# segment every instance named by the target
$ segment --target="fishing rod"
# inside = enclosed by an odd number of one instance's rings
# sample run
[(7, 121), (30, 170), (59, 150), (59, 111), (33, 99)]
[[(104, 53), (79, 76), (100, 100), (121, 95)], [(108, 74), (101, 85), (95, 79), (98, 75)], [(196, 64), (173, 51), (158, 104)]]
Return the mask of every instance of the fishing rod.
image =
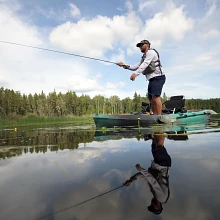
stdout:
[(113, 62), (101, 59), (95, 58), (90, 57), (76, 54), (60, 51), (46, 48), (39, 47), (23, 44), (12, 42), (4, 41), (0, 40), (0, 43), (10, 44), (13, 45), (25, 47), (36, 49), (47, 51), (58, 53), (69, 55), (70, 55), (83, 58), (90, 59), (103, 62), (114, 64), (118, 64), (115, 62)]
[(114, 191), (124, 186), (126, 184), (124, 184), (120, 186), (111, 190), (101, 194), (97, 196), (91, 198), (79, 203), (72, 206), (70, 206), (66, 208), (55, 212), (47, 215), (48, 216), (44, 216), (38, 219), (40, 220), (56, 215), (60, 213), (68, 210), (83, 204), (95, 199), (109, 193)]

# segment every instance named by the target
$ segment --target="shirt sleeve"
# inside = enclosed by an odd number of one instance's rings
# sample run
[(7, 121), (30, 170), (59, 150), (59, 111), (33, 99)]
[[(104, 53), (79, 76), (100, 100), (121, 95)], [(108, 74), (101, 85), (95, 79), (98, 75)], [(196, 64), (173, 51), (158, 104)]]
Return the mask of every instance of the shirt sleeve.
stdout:
[(138, 69), (140, 67), (141, 63), (140, 61), (138, 64), (137, 62), (137, 64), (133, 66), (129, 66), (129, 68), (128, 69), (132, 71), (134, 71)]
[(136, 178), (139, 178), (143, 176), (141, 172), (139, 172), (137, 173), (130, 178), (129, 180), (132, 182), (136, 180), (138, 179)]
[(138, 67), (136, 73), (138, 75), (142, 74), (145, 69), (146, 69), (153, 59), (154, 57), (154, 53), (148, 53), (147, 52), (146, 57), (143, 62), (143, 63), (139, 65), (139, 69)]

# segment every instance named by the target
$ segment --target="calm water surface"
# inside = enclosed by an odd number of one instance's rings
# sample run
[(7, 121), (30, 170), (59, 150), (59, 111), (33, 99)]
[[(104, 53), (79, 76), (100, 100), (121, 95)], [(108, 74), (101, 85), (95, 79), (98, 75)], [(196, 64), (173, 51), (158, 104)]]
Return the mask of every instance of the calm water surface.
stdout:
[[(58, 219), (77, 220), (118, 220), (167, 219), (172, 220), (183, 219), (216, 220), (220, 218), (220, 129), (216, 128), (206, 129), (202, 127), (187, 127), (171, 128), (172, 132), (168, 132), (168, 128), (157, 128), (145, 130), (96, 131), (91, 129), (83, 129), (72, 126), (59, 128), (54, 127), (48, 128), (20, 128), (16, 131), (0, 129), (0, 220)], [(163, 163), (170, 158), (171, 164), (169, 171), (169, 183), (170, 195), (167, 202), (162, 204), (163, 210), (158, 216), (147, 210), (156, 191), (151, 191), (147, 179), (139, 177), (128, 187), (124, 186), (114, 191), (75, 207), (72, 206), (120, 186), (138, 172), (134, 165), (139, 164), (147, 171), (154, 159), (155, 152), (163, 152), (156, 155), (156, 160)], [(156, 150), (152, 152), (152, 142)]]

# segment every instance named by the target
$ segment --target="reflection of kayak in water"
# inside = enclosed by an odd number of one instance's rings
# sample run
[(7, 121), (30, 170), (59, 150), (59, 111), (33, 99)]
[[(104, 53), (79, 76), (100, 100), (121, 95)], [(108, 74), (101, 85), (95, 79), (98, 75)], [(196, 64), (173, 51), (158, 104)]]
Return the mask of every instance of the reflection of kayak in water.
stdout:
[(173, 123), (177, 124), (198, 123), (204, 123), (208, 120), (211, 113), (211, 111), (209, 110), (202, 110), (200, 111), (190, 112), (188, 111), (184, 113), (166, 114), (159, 115), (139, 114), (117, 114), (109, 115), (105, 114), (101, 115), (96, 115), (93, 117), (97, 128), (108, 127), (106, 128), (119, 127), (126, 127), (130, 126), (137, 127), (145, 127), (156, 124), (163, 123)]
[[(95, 140), (98, 141), (114, 140), (118, 140), (124, 138), (135, 138), (133, 137), (140, 139), (142, 138), (143, 139), (146, 141), (152, 139), (152, 135), (148, 132), (148, 133), (141, 132), (137, 132), (119, 133), (113, 133), (113, 131), (105, 133), (106, 134), (101, 134), (101, 132), (99, 131), (97, 131), (94, 137)], [(180, 131), (176, 132), (166, 132), (163, 134), (159, 134), (166, 136), (168, 139), (173, 140), (186, 140), (188, 139), (188, 135), (187, 132), (183, 131)]]
[[(188, 135), (191, 134), (195, 133), (195, 134), (199, 133), (214, 132), (220, 131), (220, 129), (212, 129), (208, 126), (208, 122), (200, 124), (195, 124), (191, 123), (183, 125), (177, 125), (173, 126), (173, 125), (162, 124), (158, 126), (150, 126), (152, 127), (137, 129), (139, 128), (119, 129), (116, 130), (112, 129), (96, 130), (94, 137), (95, 141), (101, 141), (118, 139), (127, 138), (144, 138), (146, 141), (150, 136), (148, 135), (154, 132), (159, 132), (164, 134), (168, 139), (177, 140), (184, 140), (188, 139)], [(187, 136), (187, 138), (185, 137), (183, 136)]]

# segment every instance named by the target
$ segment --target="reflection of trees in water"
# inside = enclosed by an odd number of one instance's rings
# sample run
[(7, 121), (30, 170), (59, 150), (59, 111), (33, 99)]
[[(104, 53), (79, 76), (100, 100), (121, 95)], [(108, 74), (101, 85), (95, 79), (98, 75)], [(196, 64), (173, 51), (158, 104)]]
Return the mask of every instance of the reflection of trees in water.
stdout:
[(55, 132), (47, 132), (42, 130), (37, 132), (23, 132), (17, 136), (13, 136), (9, 133), (4, 135), (0, 133), (0, 159), (11, 158), (9, 157), (19, 156), (23, 154), (30, 153), (45, 153), (48, 151), (55, 151), (67, 149), (77, 149), (80, 143), (91, 143), (94, 139), (94, 135), (95, 131), (73, 131), (69, 132), (65, 131)]
[(10, 158), (15, 156), (19, 156), (22, 155), (22, 149), (20, 148), (21, 149), (15, 148), (13, 148), (8, 149), (4, 149), (2, 150), (1, 148), (0, 153), (0, 159)]

